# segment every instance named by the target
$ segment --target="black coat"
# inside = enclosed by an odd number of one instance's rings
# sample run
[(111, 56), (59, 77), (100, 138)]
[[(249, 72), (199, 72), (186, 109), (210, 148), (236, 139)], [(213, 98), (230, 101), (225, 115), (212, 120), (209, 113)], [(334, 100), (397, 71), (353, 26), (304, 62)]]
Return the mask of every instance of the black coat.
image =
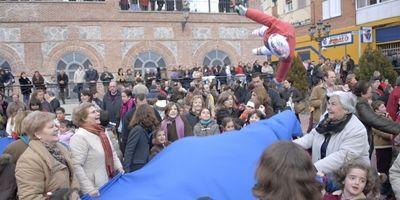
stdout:
[(150, 134), (152, 132), (145, 129), (140, 125), (135, 125), (129, 133), (124, 154), (124, 160), (123, 165), (125, 172), (126, 172), (128, 173), (138, 169), (137, 168), (136, 166), (144, 165), (148, 162), (150, 154), (150, 141), (151, 143)]
[[(68, 86), (68, 82), (69, 80), (68, 75), (64, 73), (62, 76), (60, 73), (57, 75), (57, 82), (60, 88), (64, 88)], [(62, 84), (61, 81), (64, 81)]]
[[(131, 130), (131, 129), (129, 126), (130, 121), (131, 121), (136, 110), (136, 106), (134, 106), (131, 110), (126, 113), (122, 120), (122, 130), (120, 134), (121, 141), (120, 148), (122, 153), (124, 153), (126, 144), (128, 139), (129, 134)], [(153, 108), (157, 119), (158, 119), (160, 123), (162, 120), (160, 115), (156, 109), (154, 108)]]
[(15, 165), (12, 161), (11, 156), (8, 154), (2, 154), (0, 157), (0, 199), (4, 200), (13, 199), (17, 199), (17, 187), (15, 175)]
[(385, 117), (379, 115), (374, 112), (372, 108), (366, 100), (361, 98), (357, 99), (356, 109), (357, 115), (360, 121), (363, 123), (367, 130), (368, 136), (368, 140), (370, 144), (370, 156), (374, 148), (372, 132), (372, 128), (374, 128), (389, 134), (396, 134), (400, 133), (400, 124), (393, 121)]
[(102, 109), (108, 111), (109, 115), (109, 118), (110, 122), (116, 123), (118, 127), (119, 124), (120, 116), (120, 111), (122, 104), (121, 92), (120, 94), (119, 90), (116, 95), (112, 96), (110, 92), (107, 92), (105, 96), (104, 94), (103, 100)]
[(32, 93), (31, 89), (32, 87), (32, 83), (27, 76), (26, 78), (21, 77), (19, 80), (20, 87), (21, 91), (21, 93), (25, 95), (28, 94), (28, 95)]

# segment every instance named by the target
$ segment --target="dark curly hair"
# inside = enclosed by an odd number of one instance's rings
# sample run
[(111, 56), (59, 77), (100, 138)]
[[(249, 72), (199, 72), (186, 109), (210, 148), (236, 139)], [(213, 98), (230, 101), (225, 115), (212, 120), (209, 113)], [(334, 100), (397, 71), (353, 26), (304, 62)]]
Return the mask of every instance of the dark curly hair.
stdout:
[(347, 174), (353, 169), (360, 169), (366, 172), (367, 176), (367, 180), (363, 193), (366, 195), (371, 192), (375, 194), (380, 191), (379, 190), (379, 180), (377, 175), (373, 169), (371, 167), (356, 161), (349, 161), (344, 164), (341, 168), (333, 173), (334, 177), (334, 178), (336, 182), (340, 188), (344, 188), (344, 181), (346, 177)]
[(259, 165), (256, 171), (256, 184), (252, 190), (255, 197), (262, 200), (270, 200), (274, 199), (285, 200), (290, 200), (294, 199), (299, 200), (321, 200), (321, 194), (322, 186), (316, 179), (316, 171), (309, 155), (301, 147), (294, 143), (286, 141), (280, 141), (269, 146), (263, 153), (259, 162)]
[(154, 110), (150, 105), (146, 104), (145, 104), (137, 107), (135, 112), (129, 124), (129, 127), (133, 127), (137, 125), (141, 125), (143, 128), (147, 129), (156, 130), (159, 126), (160, 123), (155, 114)]

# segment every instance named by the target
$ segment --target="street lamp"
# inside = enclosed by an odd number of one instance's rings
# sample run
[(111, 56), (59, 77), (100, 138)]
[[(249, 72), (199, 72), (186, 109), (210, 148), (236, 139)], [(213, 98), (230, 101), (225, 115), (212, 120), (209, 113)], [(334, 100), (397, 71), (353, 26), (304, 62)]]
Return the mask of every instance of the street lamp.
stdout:
[(313, 25), (308, 29), (311, 40), (318, 42), (318, 47), (319, 47), (318, 51), (318, 55), (319, 59), (321, 58), (322, 40), (323, 42), (324, 38), (328, 37), (330, 32), (331, 26), (332, 25), (326, 24), (322, 24), (324, 23), (320, 20), (315, 24), (317, 25)]
[(189, 10), (190, 12), (189, 2), (188, 0), (184, 0), (183, 5), (182, 12), (183, 10), (183, 21), (181, 23), (182, 29), (182, 31), (183, 33), (187, 22), (189, 18)]

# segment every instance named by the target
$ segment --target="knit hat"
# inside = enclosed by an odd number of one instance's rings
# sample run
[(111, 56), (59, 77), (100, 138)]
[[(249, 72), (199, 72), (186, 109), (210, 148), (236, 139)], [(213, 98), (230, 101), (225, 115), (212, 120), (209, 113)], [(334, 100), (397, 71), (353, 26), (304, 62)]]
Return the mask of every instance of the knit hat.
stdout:
[(344, 109), (348, 111), (348, 113), (355, 113), (355, 107), (357, 100), (356, 101), (356, 96), (350, 92), (338, 91), (333, 91), (335, 92), (328, 93), (327, 96), (331, 98), (332, 97), (336, 96), (339, 97), (339, 100), (342, 105)]

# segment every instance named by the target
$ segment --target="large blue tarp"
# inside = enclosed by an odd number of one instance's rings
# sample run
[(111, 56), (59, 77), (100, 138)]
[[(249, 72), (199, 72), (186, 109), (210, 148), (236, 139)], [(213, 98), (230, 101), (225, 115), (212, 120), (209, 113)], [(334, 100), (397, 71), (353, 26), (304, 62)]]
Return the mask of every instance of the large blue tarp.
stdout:
[(8, 145), (14, 141), (15, 141), (15, 139), (6, 137), (2, 138), (0, 138), (0, 154), (2, 154)]
[[(120, 176), (114, 179), (101, 188), (100, 192), (101, 196), (97, 199), (140, 200), (157, 200), (161, 199), (172, 200), (176, 200), (197, 199), (201, 197), (209, 197), (216, 200), (233, 199), (243, 200), (254, 199), (251, 190), (255, 183), (254, 176), (258, 161), (262, 153), (270, 144), (280, 140), (291, 140), (292, 136), (301, 136), (301, 126), (293, 112), (289, 111), (285, 111), (267, 120), (263, 120), (249, 125), (238, 131), (230, 132), (219, 135), (206, 137), (189, 137), (176, 141), (161, 152), (144, 167), (138, 171)], [(83, 199), (92, 199), (84, 195)]]

